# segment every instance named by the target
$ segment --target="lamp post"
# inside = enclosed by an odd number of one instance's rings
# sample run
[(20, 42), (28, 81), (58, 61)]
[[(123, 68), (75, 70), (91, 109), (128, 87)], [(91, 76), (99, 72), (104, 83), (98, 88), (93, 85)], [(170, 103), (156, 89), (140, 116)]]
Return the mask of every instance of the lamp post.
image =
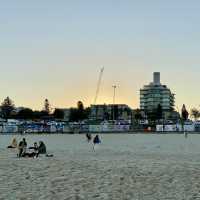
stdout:
[(111, 86), (113, 87), (113, 122), (115, 119), (115, 104), (116, 90), (117, 86), (115, 85)]

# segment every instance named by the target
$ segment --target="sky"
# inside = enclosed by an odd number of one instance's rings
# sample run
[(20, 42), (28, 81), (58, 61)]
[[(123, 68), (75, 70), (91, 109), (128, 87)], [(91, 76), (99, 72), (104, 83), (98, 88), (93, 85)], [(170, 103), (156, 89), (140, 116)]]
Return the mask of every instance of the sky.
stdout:
[(161, 72), (161, 82), (169, 87), (176, 96), (176, 106), (180, 108), (183, 103), (189, 108), (195, 107), (199, 108), (200, 93), (198, 84), (200, 72), (200, 28), (199, 24), (200, 18), (200, 0), (150, 0), (100, 0), (33, 0), (0, 0), (0, 102), (8, 95), (14, 102), (16, 106), (23, 106), (41, 110), (45, 98), (48, 98), (53, 107), (58, 107), (62, 108), (76, 106), (76, 102), (80, 100), (87, 106), (93, 103), (100, 69), (103, 65), (105, 69), (103, 76), (97, 103), (113, 103), (113, 85), (116, 85), (116, 103), (124, 103), (134, 108), (139, 107), (139, 91), (144, 85), (152, 81), (152, 72), (157, 71)]

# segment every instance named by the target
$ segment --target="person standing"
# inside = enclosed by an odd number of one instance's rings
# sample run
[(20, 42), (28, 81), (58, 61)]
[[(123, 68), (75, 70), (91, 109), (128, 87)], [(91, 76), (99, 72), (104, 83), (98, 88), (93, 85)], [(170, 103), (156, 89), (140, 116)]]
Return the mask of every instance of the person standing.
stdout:
[(89, 133), (87, 133), (86, 136), (88, 142), (90, 142), (92, 139), (92, 135)]
[(93, 149), (95, 152), (95, 146), (101, 143), (101, 141), (99, 137), (99, 135), (96, 135), (93, 140), (93, 144), (94, 144)]
[(23, 138), (22, 142), (21, 140), (18, 146), (19, 154), (18, 152), (18, 157), (22, 157), (24, 153), (25, 154), (26, 153), (27, 143), (25, 138)]
[(96, 144), (100, 144), (101, 142), (99, 136), (100, 135), (96, 135), (93, 141), (94, 145)]

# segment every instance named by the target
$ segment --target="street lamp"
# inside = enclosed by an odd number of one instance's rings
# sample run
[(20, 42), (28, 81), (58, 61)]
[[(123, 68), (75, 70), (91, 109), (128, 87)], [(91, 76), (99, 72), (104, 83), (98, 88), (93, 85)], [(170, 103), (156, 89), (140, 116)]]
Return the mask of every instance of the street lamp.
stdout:
[(117, 86), (115, 85), (111, 86), (113, 87), (113, 122), (115, 119), (115, 104), (116, 90)]
[(113, 106), (115, 103), (116, 91), (117, 86), (115, 85), (112, 86), (114, 91), (113, 96)]

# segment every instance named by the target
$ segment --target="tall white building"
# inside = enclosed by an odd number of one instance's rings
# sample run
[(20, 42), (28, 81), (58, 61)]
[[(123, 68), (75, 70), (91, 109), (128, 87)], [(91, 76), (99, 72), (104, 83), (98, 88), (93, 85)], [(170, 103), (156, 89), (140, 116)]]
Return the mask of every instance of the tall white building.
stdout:
[(160, 81), (160, 73), (158, 72), (154, 72), (153, 75), (153, 82), (149, 84), (144, 86), (140, 91), (140, 109), (148, 113), (154, 111), (158, 108), (159, 104), (162, 108), (163, 112), (168, 112), (173, 111), (174, 108), (175, 96), (171, 91), (166, 85), (162, 85)]

